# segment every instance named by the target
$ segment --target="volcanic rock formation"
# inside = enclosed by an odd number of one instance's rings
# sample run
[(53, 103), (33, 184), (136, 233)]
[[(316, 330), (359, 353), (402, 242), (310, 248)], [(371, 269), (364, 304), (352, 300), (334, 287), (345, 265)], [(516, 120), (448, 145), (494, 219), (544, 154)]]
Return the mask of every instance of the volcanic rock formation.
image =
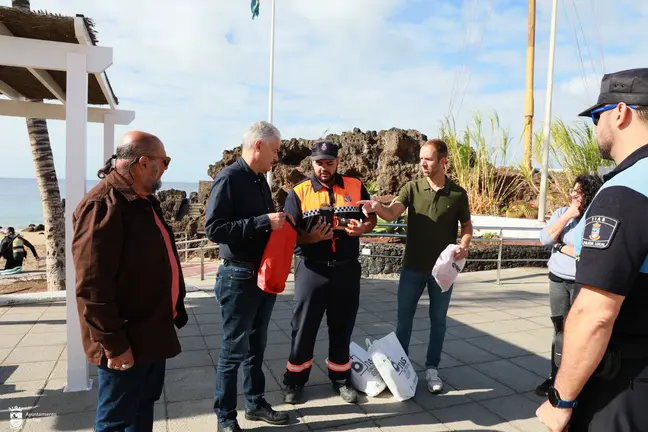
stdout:
[[(379, 189), (379, 194), (394, 194), (404, 184), (418, 174), (418, 156), (421, 144), (427, 140), (426, 136), (415, 130), (403, 130), (395, 128), (379, 132), (373, 131), (363, 132), (356, 127), (352, 132), (345, 132), (341, 134), (330, 134), (324, 139), (337, 143), (340, 147), (340, 164), (338, 169), (340, 173), (357, 177), (366, 182), (375, 182)], [(297, 183), (312, 174), (310, 156), (312, 144), (317, 140), (293, 139), (283, 140), (277, 163), (273, 169), (273, 197), (278, 208), (282, 208), (289, 190)], [(225, 167), (236, 161), (241, 156), (241, 147), (231, 150), (224, 151), (222, 160), (209, 167), (208, 174), (213, 178)]]

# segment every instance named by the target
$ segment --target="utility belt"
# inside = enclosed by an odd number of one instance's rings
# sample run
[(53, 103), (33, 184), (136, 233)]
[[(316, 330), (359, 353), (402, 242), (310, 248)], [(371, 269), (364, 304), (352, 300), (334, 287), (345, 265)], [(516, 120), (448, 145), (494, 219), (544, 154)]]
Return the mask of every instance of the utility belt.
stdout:
[[(644, 359), (648, 364), (648, 341), (638, 341), (636, 342), (617, 342), (613, 345), (609, 345), (606, 349), (603, 357), (592, 377), (604, 380), (612, 380), (618, 375), (624, 360), (639, 360)], [(551, 317), (554, 326), (555, 334), (552, 360), (557, 369), (561, 364), (564, 330), (564, 321), (565, 317), (561, 316)]]

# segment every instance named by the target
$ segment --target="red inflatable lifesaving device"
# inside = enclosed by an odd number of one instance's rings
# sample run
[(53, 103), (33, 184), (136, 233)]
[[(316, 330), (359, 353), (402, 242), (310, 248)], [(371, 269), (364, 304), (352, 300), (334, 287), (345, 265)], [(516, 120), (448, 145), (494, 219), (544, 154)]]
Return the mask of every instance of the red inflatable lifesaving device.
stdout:
[(282, 228), (273, 231), (265, 248), (257, 278), (257, 284), (259, 288), (266, 292), (274, 294), (278, 294), (284, 291), (286, 281), (290, 273), (294, 249), (296, 244), (297, 232), (292, 222), (288, 217)]

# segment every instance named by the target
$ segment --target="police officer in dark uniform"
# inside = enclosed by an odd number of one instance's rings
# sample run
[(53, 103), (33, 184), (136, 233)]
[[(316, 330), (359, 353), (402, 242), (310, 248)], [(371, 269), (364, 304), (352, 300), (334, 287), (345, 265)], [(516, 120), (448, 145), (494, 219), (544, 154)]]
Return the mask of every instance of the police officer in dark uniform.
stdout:
[(582, 240), (576, 246), (576, 281), (581, 287), (567, 318), (565, 326), (560, 367), (553, 387), (548, 392), (548, 401), (537, 410), (537, 415), (550, 431), (629, 432), (648, 431), (648, 244), (648, 68), (622, 71), (604, 75), (597, 104), (580, 114), (591, 117), (595, 125), (600, 154), (605, 158), (616, 162), (616, 168), (604, 177), (606, 181), (583, 216), (575, 234)]
[(303, 388), (308, 380), (313, 363), (313, 351), (321, 320), (326, 312), (329, 332), (329, 353), (327, 361), (328, 373), (334, 388), (347, 403), (356, 403), (358, 395), (350, 384), (351, 366), (349, 347), (359, 304), (361, 269), (359, 261), (359, 236), (372, 230), (378, 219), (374, 214), (365, 215), (357, 202), (371, 198), (363, 183), (356, 178), (338, 174), (338, 146), (331, 142), (322, 141), (314, 144), (311, 155), (314, 175), (298, 184), (290, 191), (283, 210), (294, 217), (299, 231), (295, 253), (300, 257), (295, 270), (295, 304), (293, 313), (291, 350), (284, 377), (284, 402), (294, 404), (300, 402)]

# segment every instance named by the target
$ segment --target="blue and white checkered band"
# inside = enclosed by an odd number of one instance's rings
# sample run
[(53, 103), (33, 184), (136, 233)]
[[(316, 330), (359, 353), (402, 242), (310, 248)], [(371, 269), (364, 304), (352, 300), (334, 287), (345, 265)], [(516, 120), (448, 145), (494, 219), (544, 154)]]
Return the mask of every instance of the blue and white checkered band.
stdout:
[[(346, 213), (361, 212), (362, 208), (359, 206), (343, 206), (341, 207), (334, 207), (334, 213), (338, 214), (341, 213)], [(308, 210), (303, 213), (303, 217), (306, 218), (316, 216), (320, 214), (320, 209), (315, 209), (313, 210)]]

